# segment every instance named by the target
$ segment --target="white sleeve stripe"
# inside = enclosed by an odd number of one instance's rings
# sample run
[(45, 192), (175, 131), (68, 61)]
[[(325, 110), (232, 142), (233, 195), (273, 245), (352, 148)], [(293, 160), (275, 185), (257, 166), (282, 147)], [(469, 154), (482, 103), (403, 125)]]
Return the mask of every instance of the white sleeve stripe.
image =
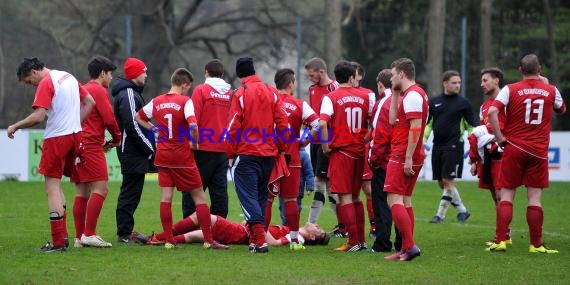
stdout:
[(331, 99), (327, 96), (324, 96), (322, 100), (320, 114), (325, 114), (329, 116), (331, 116), (334, 114), (334, 110)]
[(562, 107), (564, 102), (561, 94), (558, 89), (558, 88), (555, 87), (556, 92), (555, 97), (554, 104), (554, 108), (558, 109)]
[(302, 119), (303, 121), (310, 117), (311, 115), (315, 114), (315, 112), (307, 103), (303, 101), (302, 108)]
[(382, 109), (382, 107), (387, 100), (390, 96), (384, 96), (380, 101), (377, 107), (376, 114), (375, 112), (374, 118), (372, 122), (372, 125), (375, 130), (376, 128), (377, 121)]
[(505, 106), (508, 105), (509, 101), (509, 95), (510, 91), (508, 86), (504, 86), (500, 91), (495, 100), (497, 100), (505, 105)]
[(148, 104), (143, 107), (143, 111), (147, 117), (148, 119), (152, 118), (152, 111), (154, 106), (153, 105), (153, 100), (151, 100)]
[(184, 109), (185, 118), (187, 119), (192, 116), (195, 116), (195, 112), (193, 102), (190, 98), (185, 104)]
[(369, 117), (372, 116), (373, 107), (374, 107), (376, 99), (375, 94), (374, 92), (371, 92), (367, 95), (369, 95), (369, 106), (368, 115)]
[(142, 132), (138, 124), (134, 119), (136, 113), (135, 108), (136, 110), (136, 106), (134, 100), (134, 93), (132, 89), (128, 88), (127, 90), (130, 106), (134, 127), (137, 133), (144, 143), (148, 146), (151, 151), (155, 151), (154, 150), (151, 143), (150, 142), (147, 138)]
[(419, 93), (415, 91), (410, 91), (405, 97), (403, 101), (403, 105), (404, 111), (405, 113), (416, 112), (422, 112), (423, 110), (423, 99), (421, 95)]

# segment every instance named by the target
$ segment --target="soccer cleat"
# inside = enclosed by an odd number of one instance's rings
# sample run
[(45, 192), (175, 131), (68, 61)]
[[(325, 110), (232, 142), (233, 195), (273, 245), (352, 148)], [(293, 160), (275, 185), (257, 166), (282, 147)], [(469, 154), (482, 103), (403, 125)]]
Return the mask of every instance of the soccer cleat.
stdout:
[(390, 255), (384, 257), (384, 259), (389, 260), (400, 260), (400, 258), (404, 252), (405, 251), (398, 251)]
[(218, 250), (225, 250), (229, 249), (229, 246), (222, 244), (216, 241), (212, 241), (214, 242), (210, 244), (211, 243), (204, 242), (204, 247), (205, 249)]
[(413, 247), (409, 249), (404, 251), (400, 256), (399, 260), (402, 261), (410, 261), (415, 258), (421, 255), (421, 251), (420, 248), (415, 245)]
[(74, 244), (74, 248), (82, 248), (83, 246), (83, 244), (82, 244), (80, 239), (76, 238), (75, 237)]
[(552, 254), (556, 254), (560, 252), (558, 250), (550, 249), (543, 245), (539, 246), (540, 247), (535, 247), (531, 244), (529, 247), (529, 252), (532, 253), (541, 253)]
[(165, 244), (165, 242), (164, 240), (160, 240), (158, 239), (156, 234), (153, 233), (150, 237), (146, 243), (148, 245), (161, 245)]
[(501, 251), (505, 252), (507, 250), (507, 246), (505, 241), (502, 241), (498, 243), (493, 242), (490, 246), (485, 249), (485, 251), (493, 252), (497, 252)]
[(124, 235), (126, 236), (118, 236), (117, 242), (118, 241), (120, 243), (126, 243), (124, 244), (132, 243), (132, 241), (129, 235)]
[(467, 220), (470, 216), (471, 214), (468, 212), (464, 212), (462, 213), (458, 213), (457, 216), (457, 220), (459, 223), (463, 223), (467, 221)]
[(269, 252), (269, 248), (267, 243), (264, 243), (260, 246), (254, 246), (252, 250), (250, 250), (250, 253), (267, 253)]
[(348, 243), (345, 243), (340, 246), (334, 249), (336, 251), (346, 251), (351, 248), (349, 247)]
[(103, 248), (108, 248), (112, 247), (112, 244), (103, 240), (100, 236), (96, 235), (88, 236), (82, 235), (81, 240), (81, 244), (85, 246)]
[(147, 244), (150, 238), (150, 237), (147, 236), (139, 232), (135, 231), (132, 231), (130, 239), (135, 243), (139, 243), (143, 245)]
[(363, 251), (368, 250), (368, 244), (367, 246), (366, 242), (361, 242), (359, 243), (360, 249), (358, 250)]
[(433, 217), (429, 222), (429, 223), (440, 224), (444, 222), (444, 220), (438, 216), (437, 215)]
[(67, 236), (63, 238), (65, 239), (64, 240), (65, 248), (68, 248), (69, 246), (69, 238)]
[(176, 245), (172, 243), (168, 242), (165, 242), (164, 244), (164, 248), (167, 249), (172, 249), (176, 248)]
[(347, 244), (348, 250), (347, 248), (346, 252), (356, 252), (361, 250), (361, 246), (360, 243), (356, 244), (351, 246)]
[(65, 245), (64, 247), (56, 248), (50, 243), (52, 242), (47, 242), (45, 245), (38, 249), (39, 252), (44, 253), (61, 252), (65, 252), (66, 250)]
[(341, 238), (347, 238), (348, 236), (348, 234), (344, 228), (340, 228), (338, 225), (331, 231), (331, 235), (332, 237)]
[(292, 250), (295, 251), (304, 250), (305, 248), (305, 246), (303, 244), (295, 242), (291, 242), (289, 247), (291, 251)]
[(255, 249), (255, 243), (250, 243), (248, 246), (248, 250), (249, 252), (253, 252)]
[[(485, 246), (489, 247), (490, 246), (494, 243), (495, 243), (495, 240), (492, 240), (485, 242)], [(512, 238), (509, 238), (506, 240), (505, 241), (507, 245), (512, 245), (512, 242), (513, 244)]]

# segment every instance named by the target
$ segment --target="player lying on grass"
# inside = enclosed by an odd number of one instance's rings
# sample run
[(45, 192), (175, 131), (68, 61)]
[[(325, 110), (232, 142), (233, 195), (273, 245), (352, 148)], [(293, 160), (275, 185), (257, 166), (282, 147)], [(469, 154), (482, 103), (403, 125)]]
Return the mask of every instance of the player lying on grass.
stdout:
[[(239, 224), (228, 220), (220, 216), (211, 215), (211, 221), (213, 238), (217, 241), (224, 244), (249, 244), (250, 237), (248, 233), (245, 221)], [(195, 213), (173, 225), (172, 231), (174, 236), (174, 240), (177, 244), (186, 243), (200, 243), (204, 241), (204, 237), (199, 225), (196, 213)], [(299, 242), (308, 245), (327, 245), (331, 237), (323, 231), (317, 224), (308, 223), (304, 226), (299, 228)], [(290, 244), (289, 229), (287, 226), (275, 225), (270, 225), (266, 234), (266, 239), (269, 246), (280, 246)], [(137, 241), (149, 245), (160, 245), (165, 243), (165, 235), (162, 231), (161, 233), (155, 233), (148, 237), (141, 235), (137, 235)]]

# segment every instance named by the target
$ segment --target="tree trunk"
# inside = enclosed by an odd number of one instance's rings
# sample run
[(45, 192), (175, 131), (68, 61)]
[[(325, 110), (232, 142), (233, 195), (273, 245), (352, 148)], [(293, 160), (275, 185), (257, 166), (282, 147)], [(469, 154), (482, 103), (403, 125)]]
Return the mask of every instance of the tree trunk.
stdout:
[(427, 60), (426, 64), (427, 72), (427, 85), (428, 93), (432, 95), (441, 93), (442, 88), (441, 77), (443, 70), (443, 57), (446, 20), (446, 4), (445, 0), (430, 0), (430, 5), (428, 17), (428, 29), (427, 52)]
[[(555, 43), (554, 20), (554, 15), (552, 15), (551, 5), (549, 0), (543, 0), (544, 5), (547, 28), (548, 44), (549, 44), (550, 58), (551, 69), (550, 82), (552, 84), (558, 84), (560, 81), (559, 71), (558, 60), (557, 52)], [(557, 129), (559, 124), (558, 116), (553, 116), (552, 121), (552, 129)]]
[(341, 25), (342, 17), (342, 4), (340, 0), (326, 0), (324, 12), (325, 16), (324, 43), (324, 59), (327, 63), (330, 71), (342, 57), (342, 47), (341, 43), (342, 35)]
[(481, 17), (480, 24), (480, 40), (481, 60), (484, 68), (494, 65), (493, 53), (492, 42), (492, 10), (493, 0), (481, 0), (480, 13)]

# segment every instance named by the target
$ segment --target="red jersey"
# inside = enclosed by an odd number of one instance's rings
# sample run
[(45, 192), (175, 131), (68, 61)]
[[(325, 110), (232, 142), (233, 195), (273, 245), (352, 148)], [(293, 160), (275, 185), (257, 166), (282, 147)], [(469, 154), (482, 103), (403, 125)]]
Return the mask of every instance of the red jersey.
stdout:
[(220, 78), (207, 78), (205, 83), (197, 86), (194, 90), (191, 98), (194, 105), (195, 113), (200, 132), (199, 149), (204, 151), (219, 152), (225, 152), (227, 149), (221, 139), (224, 130), (227, 126), (227, 116), (230, 110), (232, 94), (230, 85)]
[(261, 156), (275, 156), (279, 150), (286, 151), (286, 146), (279, 137), (279, 134), (287, 130), (288, 124), (287, 116), (284, 110), (276, 89), (265, 84), (261, 80), (257, 75), (252, 75), (241, 79), (243, 86), (236, 91), (232, 103), (228, 131), (230, 136), (226, 138), (233, 146), (230, 157), (234, 154)]
[[(480, 123), (481, 125), (485, 125), (492, 135), (493, 131), (490, 123), (488, 117), (488, 112), (489, 108), (494, 104), (492, 103), (496, 100), (494, 98), (490, 98), (482, 104), (480, 108), (480, 112), (479, 115), (480, 119)], [(504, 129), (504, 125), (506, 121), (506, 114), (504, 110), (498, 114), (498, 116), (500, 129), (502, 130)]]
[(310, 107), (317, 112), (319, 112), (321, 108), (322, 100), (324, 96), (338, 89), (339, 85), (337, 81), (332, 81), (331, 83), (324, 85), (313, 85), (309, 87), (309, 97), (308, 95)]
[[(427, 120), (429, 107), (428, 102), (428, 98), (425, 92), (417, 83), (408, 88), (403, 92), (401, 104), (398, 105), (397, 119), (396, 123), (393, 127), (392, 137), (391, 141), (392, 147), (391, 149), (392, 155), (390, 159), (396, 162), (403, 163), (405, 160), (408, 143), (408, 136), (410, 131), (414, 133), (414, 138), (417, 138), (417, 144), (412, 157), (413, 165), (423, 165), (425, 155), (423, 145), (423, 140), (424, 132)], [(410, 119), (421, 119), (421, 126), (420, 130), (410, 130)]]
[(153, 99), (138, 112), (139, 116), (143, 119), (147, 121), (154, 117), (156, 131), (158, 132), (155, 165), (160, 167), (181, 168), (194, 167), (195, 163), (193, 154), (190, 144), (190, 124), (196, 123), (196, 120), (192, 101), (189, 97), (178, 94), (163, 94)]
[(105, 142), (105, 130), (108, 130), (113, 139), (113, 143), (119, 143), (121, 140), (121, 132), (117, 124), (109, 98), (107, 91), (105, 88), (95, 81), (91, 81), (82, 86), (94, 99), (96, 103), (95, 108), (91, 111), (89, 115), (82, 123), (82, 144), (87, 145), (102, 146)]
[(304, 101), (296, 98), (288, 94), (281, 94), (279, 95), (288, 118), (289, 126), (290, 130), (286, 134), (285, 138), (287, 145), (287, 149), (286, 153), (291, 155), (291, 159), (288, 167), (301, 167), (301, 161), (299, 152), (300, 144), (300, 132), (303, 125), (309, 126), (313, 129), (317, 129), (319, 124), (319, 117), (311, 107)]
[(514, 146), (536, 157), (546, 159), (548, 158), (548, 149), (550, 138), (550, 131), (552, 112), (555, 109), (563, 111), (565, 107), (561, 94), (555, 86), (544, 83), (537, 79), (527, 79), (505, 86), (499, 93), (493, 105), (501, 111), (506, 107), (506, 115), (507, 119), (504, 128), (503, 133), (507, 141)]
[(320, 112), (321, 119), (330, 124), (332, 128), (329, 134), (329, 140), (332, 132), (332, 139), (329, 144), (330, 148), (334, 150), (338, 150), (352, 157), (361, 158), (364, 156), (364, 139), (368, 132), (366, 128), (366, 124), (371, 115), (375, 100), (374, 93), (367, 93), (358, 88), (350, 87), (342, 87), (326, 95), (323, 100)]
[[(391, 137), (392, 127), (389, 123), (389, 111), (392, 98), (391, 93), (385, 96), (380, 100), (372, 122), (373, 130), (374, 128), (372, 139), (370, 143), (370, 162), (372, 166), (381, 168), (385, 170), (389, 161), (391, 153), (391, 143), (390, 145)], [(402, 97), (399, 97), (399, 104), (402, 104)]]

